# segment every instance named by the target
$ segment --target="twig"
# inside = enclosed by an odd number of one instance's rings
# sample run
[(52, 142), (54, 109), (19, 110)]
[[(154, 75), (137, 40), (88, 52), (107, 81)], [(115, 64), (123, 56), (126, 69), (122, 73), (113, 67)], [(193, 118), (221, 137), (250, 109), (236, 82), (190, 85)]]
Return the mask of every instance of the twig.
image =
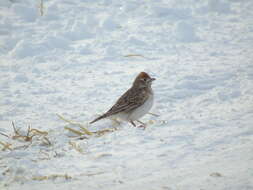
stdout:
[(96, 173), (83, 173), (79, 175), (81, 176), (92, 176), (104, 174), (106, 172), (98, 172)]
[(78, 145), (74, 142), (70, 141), (69, 140), (69, 144), (77, 151), (82, 154), (83, 154), (83, 149)]
[(33, 137), (38, 135), (39, 136), (43, 136), (49, 134), (46, 132), (40, 131), (37, 129), (32, 129), (30, 125), (28, 126), (27, 130), (26, 135), (20, 134), (19, 129), (18, 131), (14, 124), (14, 122), (12, 122), (13, 129), (15, 134), (16, 135), (12, 136), (12, 139), (21, 139), (27, 142), (28, 141), (32, 141)]
[(148, 112), (150, 113), (147, 113), (156, 117), (159, 117), (160, 115)]
[(28, 128), (26, 137), (27, 136), (29, 136), (30, 130), (31, 129), (29, 124)]
[(0, 141), (0, 143), (3, 147), (2, 151), (3, 149), (3, 151), (7, 149), (11, 151), (13, 149), (9, 147), (12, 145), (8, 143), (4, 143)]
[(76, 134), (77, 135), (81, 137), (78, 137), (84, 139), (82, 138), (86, 135), (90, 135), (89, 136), (96, 134), (95, 135), (98, 137), (110, 132), (112, 132), (116, 130), (117, 130), (117, 128), (109, 129), (105, 129), (97, 131), (93, 131), (93, 132), (88, 130), (84, 127), (83, 126), (82, 124), (72, 121), (69, 120), (64, 118), (64, 117), (58, 114), (56, 114), (59, 118), (68, 123), (73, 125), (77, 125), (81, 130), (81, 131), (71, 128), (67, 126), (63, 127), (67, 130), (71, 131), (71, 132)]
[(40, 181), (49, 180), (54, 180), (58, 178), (64, 178), (65, 180), (69, 180), (73, 178), (74, 177), (67, 175), (69, 174), (51, 174), (53, 175), (45, 176), (34, 176), (33, 175), (32, 180)]
[(16, 135), (19, 135), (19, 132), (16, 128), (13, 121), (12, 120), (12, 124), (14, 132)]
[(39, 8), (40, 8), (40, 15), (43, 16), (44, 14), (44, 5), (43, 0), (41, 0)]
[(82, 125), (82, 124), (75, 122), (69, 120), (64, 118), (64, 117), (59, 114), (56, 114), (59, 118), (68, 123), (73, 125), (77, 125), (84, 133), (88, 135), (92, 135), (94, 133), (91, 132)]
[(13, 150), (17, 150), (23, 148), (23, 149), (27, 149), (32, 143), (31, 141), (30, 143), (25, 145), (14, 147)]
[(146, 58), (142, 55), (140, 54), (129, 54), (124, 56), (125, 57), (139, 57)]
[(41, 131), (37, 129), (31, 129), (30, 131), (40, 135), (48, 135), (48, 132), (44, 131)]
[(9, 138), (9, 136), (1, 132), (0, 133), (0, 134), (8, 138)]
[[(45, 137), (42, 139), (46, 141), (44, 141), (45, 144), (49, 146), (52, 145), (52, 144), (49, 139), (45, 136)], [(45, 143), (45, 142), (46, 142), (47, 143)]]
[(77, 124), (82, 131), (86, 134), (88, 135), (92, 135), (94, 133), (92, 132), (91, 132), (82, 126)]
[(113, 132), (119, 129), (115, 128), (112, 128), (114, 129), (105, 129), (94, 132), (94, 133), (99, 137), (107, 133)]
[(83, 133), (79, 131), (65, 126), (64, 128), (67, 130), (71, 131), (71, 132), (76, 134), (80, 136), (85, 135)]

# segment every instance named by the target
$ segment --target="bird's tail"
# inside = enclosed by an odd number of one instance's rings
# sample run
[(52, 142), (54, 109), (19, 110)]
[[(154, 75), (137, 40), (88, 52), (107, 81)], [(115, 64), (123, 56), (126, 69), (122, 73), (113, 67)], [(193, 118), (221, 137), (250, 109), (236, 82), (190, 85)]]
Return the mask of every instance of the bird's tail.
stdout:
[(90, 124), (94, 123), (99, 120), (104, 118), (108, 116), (105, 114), (102, 115), (98, 117), (92, 121), (91, 120)]

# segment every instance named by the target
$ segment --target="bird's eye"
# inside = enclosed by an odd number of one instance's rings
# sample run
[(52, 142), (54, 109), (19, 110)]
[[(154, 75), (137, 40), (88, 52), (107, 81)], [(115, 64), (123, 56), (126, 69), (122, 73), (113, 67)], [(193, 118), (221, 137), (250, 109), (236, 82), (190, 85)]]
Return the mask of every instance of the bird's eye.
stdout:
[(142, 80), (145, 82), (148, 80), (145, 78)]

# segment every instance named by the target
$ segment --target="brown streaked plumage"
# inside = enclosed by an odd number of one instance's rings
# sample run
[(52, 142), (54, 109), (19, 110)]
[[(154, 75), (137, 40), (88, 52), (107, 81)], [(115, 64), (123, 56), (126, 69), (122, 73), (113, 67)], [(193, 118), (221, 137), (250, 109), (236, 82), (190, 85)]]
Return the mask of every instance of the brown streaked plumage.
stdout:
[(155, 80), (156, 79), (150, 77), (147, 73), (143, 72), (141, 72), (135, 79), (131, 88), (125, 92), (109, 110), (104, 114), (97, 118), (91, 122), (89, 123), (91, 124), (101, 119), (113, 116), (115, 116), (127, 121), (128, 121), (134, 125), (133, 121), (136, 120), (146, 114), (152, 106), (153, 102), (153, 92), (151, 86), (153, 80)]

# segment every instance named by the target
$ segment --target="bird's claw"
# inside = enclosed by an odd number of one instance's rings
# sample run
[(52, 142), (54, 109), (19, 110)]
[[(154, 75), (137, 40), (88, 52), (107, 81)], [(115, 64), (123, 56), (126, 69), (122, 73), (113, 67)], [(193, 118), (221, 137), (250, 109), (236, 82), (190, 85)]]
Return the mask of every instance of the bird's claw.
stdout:
[(146, 125), (141, 125), (139, 126), (138, 127), (138, 128), (142, 128), (144, 131), (146, 129)]

